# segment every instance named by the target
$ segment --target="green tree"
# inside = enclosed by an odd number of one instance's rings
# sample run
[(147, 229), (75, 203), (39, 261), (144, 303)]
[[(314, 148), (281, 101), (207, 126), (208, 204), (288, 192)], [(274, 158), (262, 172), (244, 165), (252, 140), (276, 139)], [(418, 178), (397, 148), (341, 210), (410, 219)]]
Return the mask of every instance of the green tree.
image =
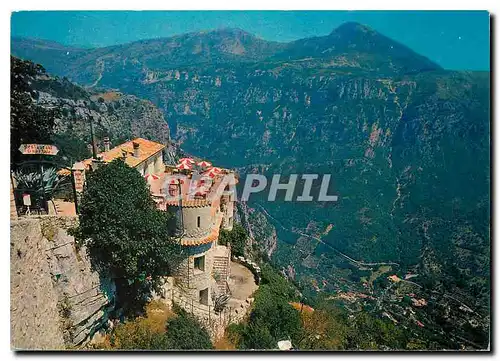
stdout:
[(241, 349), (252, 349), (256, 350), (273, 349), (277, 349), (277, 340), (271, 334), (268, 328), (266, 323), (259, 319), (260, 320), (255, 320), (247, 325), (243, 330), (243, 333), (237, 346)]
[(267, 285), (270, 290), (275, 297), (280, 297), (286, 299), (290, 301), (300, 301), (298, 295), (298, 291), (295, 285), (285, 278), (270, 265), (265, 263), (261, 267), (261, 285)]
[(235, 223), (232, 230), (230, 231), (225, 230), (221, 230), (219, 241), (220, 244), (223, 245), (231, 244), (231, 250), (233, 255), (238, 256), (244, 256), (245, 251), (246, 241), (248, 237), (248, 234), (244, 227), (241, 224)]
[(209, 334), (196, 318), (178, 307), (174, 306), (175, 314), (169, 316), (166, 322), (159, 323), (161, 317), (157, 318), (156, 314), (152, 313), (150, 306), (146, 317), (138, 317), (133, 320), (120, 324), (112, 331), (110, 339), (110, 349), (135, 350), (190, 350), (213, 349), (213, 346)]
[(103, 165), (88, 175), (80, 207), (80, 223), (76, 233), (78, 240), (83, 241), (94, 264), (101, 270), (107, 272), (116, 280), (119, 298), (126, 303), (128, 298), (132, 298), (129, 305), (139, 305), (149, 290), (156, 285), (162, 276), (171, 275), (183, 258), (180, 246), (169, 235), (168, 223), (169, 215), (156, 209), (145, 180), (135, 169), (129, 167), (121, 160), (115, 160), (107, 165)]
[(21, 160), (21, 154), (18, 149), (21, 144), (26, 143), (51, 143), (52, 139), (55, 120), (59, 115), (58, 109), (48, 109), (35, 104), (38, 94), (32, 87), (32, 83), (39, 77), (45, 75), (45, 69), (40, 65), (11, 56), (11, 92), (10, 96), (11, 104), (10, 124), (11, 128), (11, 167), (15, 169), (15, 164)]
[(262, 277), (260, 286), (255, 295), (255, 301), (247, 323), (238, 328), (234, 327), (230, 330), (232, 339), (234, 339), (239, 349), (276, 349), (278, 341), (289, 339), (292, 341), (292, 345), (296, 346), (302, 338), (303, 330), (299, 312), (288, 303), (297, 299), (295, 288), (270, 266), (265, 263), (262, 267)]
[(256, 325), (264, 325), (276, 342), (275, 347), (278, 341), (291, 338), (292, 342), (299, 339), (302, 329), (299, 312), (290, 305), (288, 299), (273, 292), (270, 285), (263, 285), (255, 300), (255, 305), (254, 309), (250, 315), (250, 322)]

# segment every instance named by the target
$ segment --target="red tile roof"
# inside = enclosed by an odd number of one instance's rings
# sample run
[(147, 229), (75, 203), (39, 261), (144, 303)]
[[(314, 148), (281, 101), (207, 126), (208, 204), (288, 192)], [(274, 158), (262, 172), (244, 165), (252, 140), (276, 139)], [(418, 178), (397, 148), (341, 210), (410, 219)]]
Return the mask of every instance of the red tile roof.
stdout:
[[(164, 149), (166, 145), (142, 138), (136, 138), (136, 139), (126, 142), (113, 148), (106, 152), (102, 152), (97, 155), (102, 156), (104, 162), (108, 163), (114, 160), (122, 157), (124, 153), (126, 154), (125, 163), (131, 167), (136, 167), (146, 160)], [(139, 157), (134, 157), (134, 152), (133, 143), (138, 143), (140, 152)], [(92, 157), (82, 161), (85, 165), (88, 170), (92, 162)], [(61, 175), (69, 175), (70, 171), (66, 169), (63, 169), (58, 172)]]
[[(211, 201), (206, 199), (191, 199), (189, 200), (182, 200), (182, 207), (190, 207), (188, 208), (195, 207), (204, 207), (209, 206), (211, 205)], [(168, 206), (177, 206), (179, 205), (179, 201), (177, 200), (169, 200), (164, 203)]]

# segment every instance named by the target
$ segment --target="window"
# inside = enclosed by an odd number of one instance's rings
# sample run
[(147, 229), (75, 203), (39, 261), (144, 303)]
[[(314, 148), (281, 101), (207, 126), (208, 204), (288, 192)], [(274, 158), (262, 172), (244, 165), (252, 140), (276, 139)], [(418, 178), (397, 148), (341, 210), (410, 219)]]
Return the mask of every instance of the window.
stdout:
[(205, 256), (201, 256), (199, 257), (195, 257), (194, 260), (194, 269), (197, 270), (204, 272), (205, 270)]
[(200, 291), (199, 292), (199, 301), (201, 304), (208, 305), (208, 288), (205, 289)]
[(199, 215), (197, 218), (197, 227), (199, 228), (201, 225), (201, 218)]

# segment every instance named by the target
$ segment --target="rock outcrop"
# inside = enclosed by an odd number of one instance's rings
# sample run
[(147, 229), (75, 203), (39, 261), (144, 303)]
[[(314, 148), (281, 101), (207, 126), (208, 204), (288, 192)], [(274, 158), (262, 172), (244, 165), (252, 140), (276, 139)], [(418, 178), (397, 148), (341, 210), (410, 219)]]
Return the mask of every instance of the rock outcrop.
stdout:
[(11, 223), (11, 299), (12, 347), (22, 349), (60, 349), (77, 346), (88, 340), (108, 319), (108, 312), (112, 310), (115, 290), (112, 282), (102, 278), (92, 267), (84, 249), (78, 249), (73, 237), (67, 233), (67, 228), (75, 224), (76, 219), (71, 217), (60, 217), (44, 216), (39, 218), (22, 219)]
[(23, 219), (18, 221), (13, 221), (11, 225), (11, 245), (10, 249), (11, 263), (11, 347), (15, 349), (64, 349), (65, 345), (59, 319), (57, 292), (54, 288), (45, 251), (50, 247), (50, 241), (43, 237), (39, 221), (29, 219)]

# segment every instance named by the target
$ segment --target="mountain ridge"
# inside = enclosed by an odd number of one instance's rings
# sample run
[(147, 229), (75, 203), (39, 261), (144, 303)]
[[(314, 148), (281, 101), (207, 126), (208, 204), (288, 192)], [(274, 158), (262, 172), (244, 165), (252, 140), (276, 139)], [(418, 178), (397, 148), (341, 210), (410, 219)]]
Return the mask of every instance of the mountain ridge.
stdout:
[[(218, 65), (241, 63), (246, 64), (258, 63), (264, 61), (273, 63), (300, 62), (300, 67), (327, 69), (331, 67), (356, 68), (371, 72), (390, 74), (401, 74), (433, 70), (443, 70), (439, 65), (399, 43), (394, 41), (366, 26), (356, 23), (344, 23), (325, 36), (305, 38), (289, 42), (275, 42), (262, 39), (244, 30), (236, 28), (224, 28), (176, 35), (171, 37), (166, 37), (140, 40), (128, 43), (90, 49), (79, 49), (52, 42), (45, 43), (41, 40), (32, 40), (25, 38), (13, 38), (11, 49), (13, 55), (42, 63), (50, 72), (68, 77), (82, 85), (89, 85), (95, 83), (103, 63), (108, 68), (136, 73), (147, 71), (162, 71), (178, 67), (187, 67), (199, 64)], [(75, 73), (79, 74), (78, 78), (73, 77)]]

